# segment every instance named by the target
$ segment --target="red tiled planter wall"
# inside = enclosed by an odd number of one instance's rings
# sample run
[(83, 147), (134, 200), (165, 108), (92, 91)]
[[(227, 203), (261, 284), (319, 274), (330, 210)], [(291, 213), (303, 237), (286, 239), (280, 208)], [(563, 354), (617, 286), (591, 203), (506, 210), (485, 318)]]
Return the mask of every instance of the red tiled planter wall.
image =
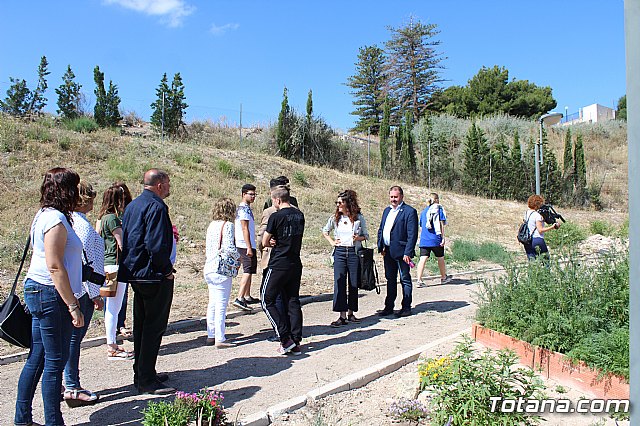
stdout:
[(598, 372), (588, 367), (582, 362), (572, 365), (563, 354), (534, 346), (526, 342), (484, 327), (476, 323), (472, 327), (472, 337), (478, 342), (489, 348), (496, 349), (508, 348), (514, 351), (520, 359), (521, 363), (547, 378), (551, 378), (564, 385), (576, 388), (597, 398), (616, 399), (629, 399), (629, 385), (623, 378), (609, 373), (598, 380)]

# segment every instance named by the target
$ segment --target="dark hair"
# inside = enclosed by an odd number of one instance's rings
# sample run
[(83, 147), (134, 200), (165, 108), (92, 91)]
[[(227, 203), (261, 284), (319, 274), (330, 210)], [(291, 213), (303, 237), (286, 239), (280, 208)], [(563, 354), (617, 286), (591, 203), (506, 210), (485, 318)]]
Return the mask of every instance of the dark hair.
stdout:
[(97, 218), (101, 218), (106, 214), (112, 214), (121, 215), (126, 207), (132, 200), (131, 194), (126, 184), (122, 182), (116, 182), (106, 189), (103, 195), (102, 205)]
[(396, 190), (401, 194), (399, 195), (404, 195), (402, 187), (398, 186), (399, 185), (394, 185), (389, 189), (389, 193), (390, 192), (394, 190)]
[(288, 188), (289, 180), (287, 177), (283, 176), (279, 176), (270, 180), (270, 188), (273, 189), (277, 187), (278, 186), (287, 186)]
[(49, 170), (45, 173), (42, 185), (40, 191), (41, 194), (40, 203), (41, 208), (53, 208), (63, 213), (69, 223), (72, 223), (71, 212), (74, 210), (80, 199), (79, 194), (78, 187), (80, 180), (79, 174), (70, 169), (58, 167)]
[(242, 185), (242, 193), (243, 195), (248, 192), (251, 191), (255, 191), (256, 189), (256, 187), (252, 184), (247, 184), (249, 183)]
[(533, 195), (528, 198), (527, 203), (528, 207), (533, 210), (537, 210), (543, 205), (545, 201), (544, 198), (539, 195), (535, 194), (537, 195)]
[[(352, 190), (348, 189), (338, 194), (338, 198), (342, 200), (346, 216), (348, 216), (352, 223), (357, 220), (357, 215), (361, 213), (357, 198), (357, 193)], [(336, 225), (340, 218), (341, 214), (337, 205), (336, 204), (335, 219)]]

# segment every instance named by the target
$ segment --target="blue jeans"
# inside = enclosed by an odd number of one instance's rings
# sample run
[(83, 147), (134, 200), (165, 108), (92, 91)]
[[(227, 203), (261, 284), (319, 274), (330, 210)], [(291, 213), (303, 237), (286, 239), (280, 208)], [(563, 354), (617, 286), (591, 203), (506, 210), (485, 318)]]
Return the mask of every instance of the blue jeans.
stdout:
[(358, 285), (360, 278), (360, 270), (359, 258), (356, 254), (354, 247), (339, 247), (335, 247), (334, 258), (334, 284), (333, 307), (333, 312), (345, 312), (349, 310), (356, 312), (358, 311)]
[(60, 393), (62, 382), (62, 373), (69, 354), (69, 345), (73, 327), (71, 318), (66, 305), (54, 287), (40, 284), (28, 278), (24, 286), (24, 296), (25, 302), (32, 314), (32, 338), (30, 350), (27, 360), (19, 378), (14, 421), (15, 425), (29, 425), (32, 421), (32, 403), (38, 382), (42, 379), (41, 385), (45, 420), (46, 426), (55, 426), (64, 425), (60, 407)]
[(387, 281), (387, 294), (385, 300), (385, 310), (391, 310), (394, 308), (395, 300), (397, 296), (398, 271), (400, 275), (400, 281), (402, 289), (402, 295), (401, 310), (410, 310), (412, 302), (412, 281), (410, 273), (410, 266), (401, 259), (398, 260), (390, 258), (389, 251), (387, 247), (387, 254), (383, 256), (385, 272), (385, 276)]
[(66, 390), (81, 389), (79, 374), (79, 363), (81, 344), (89, 326), (94, 310), (94, 304), (87, 293), (78, 300), (79, 304), (79, 308), (83, 314), (84, 318), (84, 326), (80, 328), (73, 327), (69, 349), (69, 357), (64, 370), (64, 381)]
[(544, 238), (534, 237), (530, 245), (524, 245), (525, 251), (527, 255), (528, 260), (533, 260), (541, 254), (545, 259), (549, 259), (548, 249), (545, 242)]

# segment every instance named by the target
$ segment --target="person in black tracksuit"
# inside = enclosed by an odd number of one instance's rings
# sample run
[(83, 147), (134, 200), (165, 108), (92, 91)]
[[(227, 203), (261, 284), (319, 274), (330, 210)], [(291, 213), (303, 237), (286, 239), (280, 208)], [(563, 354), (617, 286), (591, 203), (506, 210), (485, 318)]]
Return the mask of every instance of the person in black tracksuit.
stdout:
[[(302, 337), (302, 328), (303, 320), (299, 294), (302, 271), (302, 263), (300, 257), (300, 253), (305, 222), (303, 212), (291, 206), (288, 188), (281, 187), (272, 191), (271, 196), (277, 211), (270, 216), (262, 241), (264, 247), (272, 247), (271, 253), (262, 289), (261, 302), (264, 311), (275, 330), (281, 344), (279, 351), (282, 354), (290, 353), (301, 354), (300, 344)], [(282, 296), (283, 302), (287, 309), (287, 314), (283, 315), (277, 310), (276, 301), (278, 294)]]
[(130, 283), (134, 293), (133, 311), (134, 359), (134, 383), (139, 393), (166, 394), (176, 392), (172, 388), (161, 383), (169, 378), (166, 374), (157, 374), (155, 368), (162, 337), (167, 327), (173, 295), (174, 282), (173, 267), (170, 259), (173, 243), (172, 223), (169, 217), (168, 208), (163, 201), (170, 193), (170, 180), (166, 172), (156, 169), (151, 169), (144, 174), (144, 191), (126, 207), (122, 220), (123, 245), (120, 266), (118, 273), (118, 281)]

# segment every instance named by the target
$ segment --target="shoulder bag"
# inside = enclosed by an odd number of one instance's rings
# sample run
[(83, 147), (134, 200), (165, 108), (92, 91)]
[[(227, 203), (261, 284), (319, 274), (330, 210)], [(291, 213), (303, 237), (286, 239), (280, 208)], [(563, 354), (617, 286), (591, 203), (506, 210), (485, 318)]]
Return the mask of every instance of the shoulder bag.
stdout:
[(218, 267), (216, 272), (217, 274), (229, 277), (236, 277), (240, 266), (240, 256), (237, 250), (222, 249), (223, 230), (227, 222), (225, 220), (221, 226), (218, 250)]
[(377, 294), (380, 294), (379, 280), (377, 270), (374, 259), (374, 249), (365, 247), (364, 245), (358, 250), (358, 254), (360, 266), (360, 281), (358, 284), (358, 288), (363, 290), (370, 291), (375, 289)]
[(15, 293), (16, 288), (23, 265), (30, 246), (30, 236), (29, 234), (24, 250), (21, 262), (9, 296), (0, 306), (0, 338), (11, 344), (24, 348), (29, 348), (31, 343), (32, 316), (27, 307)]

